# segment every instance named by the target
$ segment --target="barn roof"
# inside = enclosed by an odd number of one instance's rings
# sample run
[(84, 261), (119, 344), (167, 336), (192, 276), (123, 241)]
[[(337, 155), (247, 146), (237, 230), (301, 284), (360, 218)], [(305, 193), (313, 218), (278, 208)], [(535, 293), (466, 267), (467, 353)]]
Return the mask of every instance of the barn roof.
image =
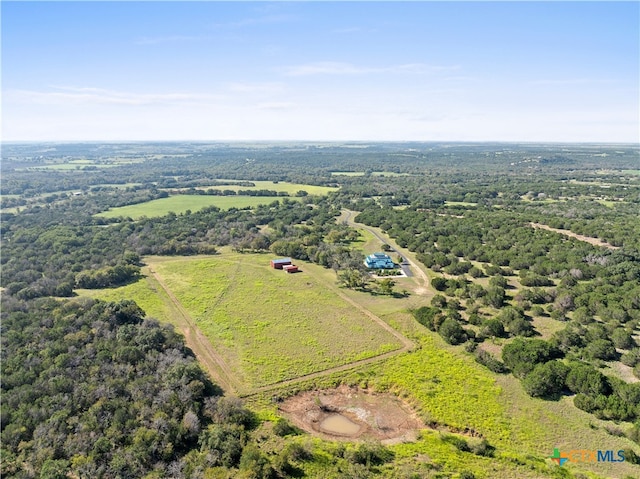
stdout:
[(277, 259), (272, 259), (271, 261), (276, 264), (285, 263), (289, 263), (291, 262), (291, 258), (275, 258)]

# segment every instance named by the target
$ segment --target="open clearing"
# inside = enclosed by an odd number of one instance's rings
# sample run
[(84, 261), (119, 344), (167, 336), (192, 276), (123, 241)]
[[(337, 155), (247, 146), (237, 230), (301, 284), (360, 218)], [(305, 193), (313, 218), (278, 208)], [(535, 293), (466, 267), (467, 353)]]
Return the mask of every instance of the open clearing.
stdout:
[[(201, 190), (209, 190), (213, 189), (220, 190), (230, 190), (234, 191), (247, 190), (268, 190), (287, 193), (293, 197), (298, 191), (305, 191), (311, 195), (325, 195), (333, 191), (338, 191), (337, 187), (320, 186), (295, 183), (251, 180), (250, 180), (248, 180), (256, 186), (226, 185), (214, 185), (195, 188)], [(222, 181), (240, 181), (238, 180), (219, 180)]]
[[(370, 173), (371, 176), (386, 177), (412, 176), (408, 173), (401, 173), (386, 171), (375, 171)], [(367, 173), (363, 171), (332, 171), (331, 174), (333, 176), (347, 176), (354, 177), (365, 176)]]
[[(414, 345), (368, 311), (319, 279), (301, 263), (302, 273), (290, 274), (269, 268), (269, 254), (225, 253), (221, 255), (192, 257), (146, 257), (151, 275), (143, 282), (126, 286), (131, 297), (143, 306), (147, 306), (162, 319), (168, 319), (185, 331), (180, 322), (192, 322), (194, 333), (201, 332), (210, 343), (219, 360), (212, 375), (221, 377), (238, 393), (243, 394), (275, 384), (367, 362), (409, 349)], [(157, 282), (176, 301), (172, 308), (154, 299), (154, 294), (159, 294)], [(121, 288), (104, 290), (91, 296), (108, 299), (118, 295)], [(173, 318), (165, 317), (168, 312)]]
[(270, 254), (229, 254), (202, 259), (150, 258), (148, 262), (174, 294), (217, 351), (221, 354), (238, 380), (250, 389), (305, 375), (398, 349), (402, 346), (394, 336), (371, 321), (368, 316), (326, 288), (306, 272), (291, 274), (269, 268)]
[(177, 195), (137, 204), (114, 208), (97, 214), (96, 216), (108, 218), (126, 217), (130, 217), (135, 219), (143, 216), (150, 217), (158, 217), (163, 216), (171, 212), (178, 214), (186, 212), (187, 210), (196, 211), (209, 206), (214, 206), (224, 210), (231, 208), (240, 208), (253, 207), (263, 204), (269, 204), (279, 199), (278, 197), (270, 196), (218, 196), (196, 195)]

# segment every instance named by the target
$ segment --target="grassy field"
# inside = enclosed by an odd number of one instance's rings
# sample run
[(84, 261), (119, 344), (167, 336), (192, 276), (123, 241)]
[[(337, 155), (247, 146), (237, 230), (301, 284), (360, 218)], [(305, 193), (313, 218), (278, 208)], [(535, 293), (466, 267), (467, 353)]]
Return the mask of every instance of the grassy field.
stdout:
[(196, 211), (209, 206), (215, 206), (224, 210), (234, 207), (238, 208), (253, 207), (263, 204), (269, 204), (279, 199), (275, 197), (241, 196), (212, 196), (190, 195), (177, 195), (137, 204), (114, 208), (96, 215), (107, 218), (125, 217), (138, 218), (143, 216), (150, 217), (156, 217), (163, 216), (171, 212), (178, 214), (183, 213), (188, 210)]
[[(345, 294), (418, 342), (420, 348), (376, 364), (318, 379), (317, 386), (324, 387), (339, 380), (393, 392), (412, 404), (422, 417), (452, 431), (464, 431), (482, 435), (497, 449), (494, 459), (461, 452), (441, 439), (441, 432), (425, 430), (415, 442), (391, 446), (396, 454), (396, 466), (427, 457), (446, 472), (470, 470), (479, 478), (506, 479), (515, 478), (566, 477), (548, 458), (556, 446), (562, 450), (579, 449), (619, 450), (633, 446), (628, 439), (611, 435), (607, 431), (612, 425), (575, 408), (569, 396), (555, 402), (528, 397), (518, 380), (509, 375), (495, 375), (476, 363), (463, 349), (445, 344), (440, 337), (417, 324), (405, 310), (410, 303), (416, 306), (428, 298), (415, 295), (398, 299), (345, 290)], [(336, 277), (333, 272), (314, 265), (302, 264), (304, 272), (292, 275), (268, 268), (269, 255), (243, 255), (226, 252), (218, 256), (186, 258), (164, 257), (147, 258), (147, 262), (163, 279), (234, 371), (247, 387), (256, 387), (347, 362), (399, 346), (393, 337), (378, 327), (325, 286)], [(167, 319), (169, 312), (165, 298), (154, 289), (154, 282), (144, 280), (121, 288), (87, 292), (96, 297), (115, 300), (131, 296), (152, 316)], [(564, 466), (574, 472), (595, 473), (600, 477), (638, 477), (638, 467), (627, 463), (597, 463)], [(254, 403), (261, 417), (273, 415), (273, 404), (266, 400), (263, 406)]]
[[(366, 172), (362, 171), (355, 172), (349, 171), (335, 171), (331, 172), (331, 176), (349, 176), (354, 177), (361, 176), (365, 176)], [(374, 171), (376, 172), (371, 172), (371, 176), (383, 176), (387, 177), (408, 176), (412, 176), (407, 173), (400, 173), (385, 171)]]
[(445, 206), (473, 206), (471, 207), (477, 206), (477, 203), (461, 201), (445, 201)]
[(115, 288), (97, 289), (77, 289), (76, 292), (79, 296), (86, 296), (107, 301), (112, 301), (116, 302), (122, 300), (123, 298), (134, 299), (139, 306), (146, 312), (147, 317), (154, 318), (174, 324), (173, 314), (167, 300), (155, 284), (149, 281), (143, 279), (134, 283)]
[[(294, 196), (297, 192), (302, 190), (311, 195), (325, 195), (330, 192), (339, 190), (335, 187), (331, 187), (302, 184), (284, 182), (262, 181), (250, 181), (256, 185), (254, 186), (224, 185), (215, 185), (196, 188), (203, 190), (215, 189), (220, 190), (230, 190), (234, 191), (245, 190), (270, 190), (280, 192), (285, 192), (292, 196)], [(233, 180), (219, 180), (222, 181), (235, 181)]]
[(86, 167), (105, 168), (109, 168), (114, 167), (119, 165), (115, 164), (109, 164), (89, 163), (85, 163), (72, 162), (68, 163), (51, 164), (40, 166), (36, 166), (25, 168), (28, 170), (61, 170), (65, 171), (74, 170), (83, 171)]
[[(191, 258), (149, 258), (147, 262), (170, 289), (228, 365), (237, 379), (248, 389), (259, 387), (338, 366), (398, 349), (401, 345), (395, 337), (377, 325), (367, 316), (320, 283), (310, 273), (287, 274), (269, 267), (270, 255), (245, 255), (226, 253), (219, 256)], [(120, 288), (91, 292), (92, 296), (106, 299), (133, 298), (151, 315), (167, 320), (165, 307), (145, 280)]]

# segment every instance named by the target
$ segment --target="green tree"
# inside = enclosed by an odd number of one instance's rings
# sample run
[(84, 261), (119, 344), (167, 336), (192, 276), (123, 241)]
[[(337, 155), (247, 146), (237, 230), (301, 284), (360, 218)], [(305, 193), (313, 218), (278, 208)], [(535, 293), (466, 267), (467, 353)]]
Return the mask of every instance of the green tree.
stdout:
[(539, 339), (523, 339), (518, 337), (508, 344), (504, 346), (502, 353), (502, 358), (505, 365), (513, 372), (514, 376), (522, 378), (532, 371), (537, 364), (546, 362), (561, 356), (561, 352), (552, 346), (549, 342)]
[(565, 379), (570, 369), (561, 362), (557, 360), (554, 360), (536, 365), (533, 370), (524, 377), (522, 384), (526, 392), (533, 397), (554, 397), (560, 394), (563, 390), (565, 386)]
[(611, 360), (616, 359), (617, 355), (614, 344), (610, 340), (606, 339), (597, 339), (587, 344), (584, 349), (584, 353), (586, 357), (592, 359)]
[(481, 332), (484, 336), (497, 337), (501, 338), (506, 336), (506, 332), (503, 325), (501, 321), (497, 319), (489, 319), (484, 322), (482, 327)]
[(607, 379), (603, 374), (592, 366), (584, 363), (570, 363), (569, 370), (566, 379), (566, 384), (570, 391), (577, 393), (582, 393), (590, 396), (607, 395), (612, 391)]
[(390, 296), (394, 294), (394, 291), (395, 281), (389, 278), (385, 278), (377, 282), (378, 291), (383, 295), (390, 295)]
[(344, 286), (351, 289), (364, 289), (367, 285), (369, 281), (369, 276), (356, 269), (346, 269), (348, 270), (341, 271), (338, 275), (339, 283)]
[(465, 342), (468, 338), (467, 332), (464, 329), (459, 322), (450, 318), (446, 318), (443, 322), (438, 329), (438, 333), (442, 336), (444, 340), (450, 344), (455, 345)]
[(615, 347), (619, 349), (631, 349), (637, 345), (631, 333), (627, 330), (623, 328), (616, 328), (611, 335), (611, 339)]

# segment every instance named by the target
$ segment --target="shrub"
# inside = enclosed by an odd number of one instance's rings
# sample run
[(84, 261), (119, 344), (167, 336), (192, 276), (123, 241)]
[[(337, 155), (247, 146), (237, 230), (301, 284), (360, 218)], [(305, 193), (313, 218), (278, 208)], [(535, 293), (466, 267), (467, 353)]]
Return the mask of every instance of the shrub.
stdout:
[(463, 452), (470, 452), (471, 450), (468, 443), (464, 438), (450, 434), (445, 434), (441, 436), (442, 441), (455, 446), (459, 450)]
[(614, 344), (610, 340), (606, 339), (596, 339), (588, 344), (584, 349), (584, 352), (587, 358), (593, 359), (610, 360), (616, 359), (617, 353)]
[(383, 464), (393, 459), (394, 453), (389, 449), (379, 443), (369, 442), (359, 444), (355, 447), (345, 451), (345, 458), (350, 462), (367, 466)]
[(530, 373), (526, 375), (522, 382), (525, 391), (532, 397), (554, 397), (560, 394), (565, 386), (565, 381), (569, 368), (560, 361), (555, 360), (536, 365)]
[(495, 451), (495, 447), (489, 444), (489, 443), (484, 437), (479, 441), (475, 442), (471, 444), (471, 452), (477, 455), (488, 457), (493, 457)]
[(625, 461), (636, 465), (640, 464), (640, 455), (636, 454), (634, 450), (627, 448), (628, 449), (624, 449), (624, 455)]
[(438, 294), (437, 294), (432, 298), (431, 303), (431, 305), (438, 308), (443, 308), (447, 306), (447, 301), (445, 296)]
[(448, 288), (447, 287), (447, 280), (444, 278), (440, 277), (436, 277), (431, 280), (431, 285), (438, 291), (443, 291)]
[(458, 321), (450, 318), (446, 318), (443, 322), (438, 329), (438, 333), (442, 336), (444, 340), (450, 344), (455, 345), (460, 344), (466, 341), (468, 337), (467, 333)]
[(546, 341), (539, 339), (528, 339), (516, 338), (512, 343), (508, 344), (503, 348), (502, 357), (504, 363), (513, 373), (516, 377), (523, 377), (527, 374), (532, 371), (536, 364), (543, 363), (562, 356), (561, 352)]
[(582, 363), (574, 363), (569, 366), (570, 368), (566, 378), (566, 384), (570, 391), (577, 393), (581, 393), (593, 396), (601, 394), (608, 394), (611, 389), (606, 377), (599, 371), (590, 365)]
[(501, 321), (497, 319), (489, 319), (484, 322), (481, 332), (484, 336), (497, 337), (501, 338), (507, 336), (503, 325)]
[(611, 339), (615, 347), (621, 349), (626, 349), (628, 350), (636, 346), (636, 343), (631, 333), (625, 329), (621, 328), (616, 328), (611, 335)]
[(283, 418), (279, 418), (275, 423), (273, 427), (273, 431), (277, 436), (284, 437), (290, 435), (297, 435), (301, 433), (300, 429), (291, 424), (287, 419)]
[(631, 440), (638, 444), (640, 444), (640, 420), (636, 420), (636, 421), (632, 426), (626, 433), (626, 436)]
[(472, 340), (467, 340), (469, 341), (466, 341), (464, 346), (466, 352), (472, 353), (476, 350), (477, 346), (477, 344), (476, 342)]
[(480, 348), (477, 352), (475, 360), (486, 367), (490, 370), (496, 373), (504, 373), (508, 372), (507, 367), (502, 362), (497, 359), (490, 353)]
[(440, 316), (440, 312), (438, 308), (426, 306), (423, 306), (413, 311), (412, 313), (414, 317), (418, 322), (432, 331), (436, 331), (441, 321), (438, 317)]
[(628, 366), (633, 367), (640, 362), (640, 348), (635, 348), (623, 354), (620, 360), (624, 364)]

